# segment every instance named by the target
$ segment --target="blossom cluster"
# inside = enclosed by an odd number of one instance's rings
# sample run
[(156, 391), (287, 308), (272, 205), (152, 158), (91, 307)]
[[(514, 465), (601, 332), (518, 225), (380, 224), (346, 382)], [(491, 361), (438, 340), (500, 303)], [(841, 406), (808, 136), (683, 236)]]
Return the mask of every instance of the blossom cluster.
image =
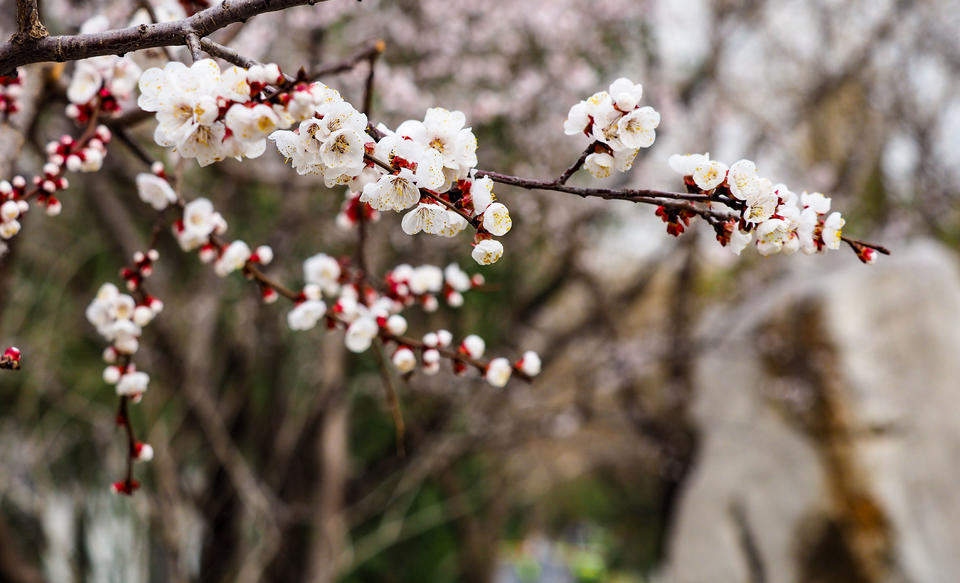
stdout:
[(291, 84), (276, 65), (259, 65), (246, 69), (235, 66), (222, 71), (214, 61), (206, 58), (188, 67), (175, 62), (145, 71), (140, 79), (139, 107), (157, 113), (156, 143), (174, 148), (185, 158), (196, 158), (202, 166), (230, 157), (253, 158), (262, 154), (268, 136), (300, 175), (321, 175), (328, 186), (347, 185), (349, 193), (337, 222), (348, 227), (362, 218), (376, 218), (375, 211), (406, 211), (401, 228), (411, 236), (420, 232), (452, 238), (471, 224), (476, 230), (472, 257), (481, 264), (493, 263), (503, 255), (503, 244), (493, 238), (505, 235), (513, 225), (506, 206), (495, 200), (490, 179), (474, 179), (477, 141), (462, 112), (431, 108), (422, 120), (406, 120), (393, 131), (382, 125), (372, 129), (366, 116), (325, 84), (302, 80)]
[[(137, 294), (138, 300), (133, 295), (122, 293), (113, 283), (104, 283), (86, 310), (86, 318), (111, 345), (104, 350), (103, 359), (108, 364), (102, 376), (108, 384), (116, 385), (116, 391), (119, 396), (130, 397), (133, 402), (139, 402), (149, 383), (149, 375), (136, 369), (130, 358), (138, 351), (143, 327), (149, 324), (163, 308), (163, 301), (146, 294)], [(132, 277), (127, 270), (123, 273), (130, 291), (139, 291), (139, 282), (150, 273), (148, 269), (136, 268), (137, 277)], [(157, 259), (157, 250), (150, 250), (146, 254), (138, 252), (133, 259), (139, 265), (148, 265)]]
[[(103, 381), (116, 386), (117, 395), (130, 397), (135, 402), (139, 402), (149, 383), (149, 374), (137, 370), (135, 364), (129, 361), (129, 357), (139, 349), (139, 340), (143, 327), (153, 318), (160, 308), (149, 304), (137, 304), (131, 295), (120, 293), (115, 285), (107, 283), (101, 287), (92, 303), (88, 306), (86, 314), (89, 321), (96, 326), (99, 333), (112, 344), (104, 350), (103, 357), (108, 366), (103, 371)], [(127, 357), (121, 359), (121, 354)]]
[[(717, 225), (718, 240), (738, 254), (749, 244), (754, 243), (762, 255), (781, 253), (791, 254), (800, 251), (810, 254), (840, 247), (842, 232), (845, 221), (839, 212), (830, 212), (831, 199), (819, 192), (796, 194), (784, 184), (775, 184), (767, 178), (760, 176), (753, 161), (743, 159), (729, 166), (721, 162), (710, 159), (709, 154), (673, 155), (668, 161), (672, 169), (683, 177), (688, 191), (712, 196), (717, 201), (737, 211), (739, 215)], [(661, 207), (658, 213), (668, 225), (668, 230), (673, 234), (679, 234), (690, 217), (677, 214)], [(865, 248), (858, 253), (865, 262), (873, 262), (876, 257), (874, 250)]]
[[(146, 372), (138, 370), (132, 358), (138, 350), (143, 329), (164, 309), (163, 301), (143, 291), (142, 282), (153, 273), (153, 264), (160, 258), (156, 249), (149, 249), (146, 253), (138, 251), (133, 256), (131, 265), (122, 269), (120, 274), (129, 293), (122, 293), (112, 282), (103, 284), (86, 310), (87, 319), (110, 344), (103, 352), (103, 360), (108, 364), (103, 372), (103, 379), (107, 384), (114, 385), (116, 393), (121, 399), (121, 407), (117, 417), (117, 424), (126, 426), (131, 435), (129, 461), (150, 461), (153, 457), (153, 450), (150, 445), (133, 439), (125, 402), (138, 403), (148, 388), (150, 377)], [(139, 487), (139, 483), (131, 478), (128, 471), (128, 478), (112, 484), (114, 493), (130, 495)]]
[(650, 147), (655, 141), (657, 128), (660, 122), (660, 114), (652, 107), (639, 105), (643, 92), (641, 84), (636, 84), (625, 78), (619, 78), (610, 85), (608, 91), (600, 91), (571, 107), (564, 125), (564, 132), (568, 135), (583, 134), (595, 141), (594, 150), (584, 159), (584, 168), (597, 178), (607, 178), (614, 169), (623, 172), (629, 170), (640, 149)]
[[(183, 251), (199, 250), (198, 255), (203, 263), (213, 262), (214, 270), (218, 276), (224, 277), (235, 271), (243, 269), (249, 263), (267, 265), (273, 260), (273, 250), (268, 246), (262, 245), (252, 250), (246, 242), (237, 240), (228, 243), (221, 240), (219, 236), (226, 232), (228, 224), (209, 199), (200, 197), (182, 205), (181, 217), (172, 224), (172, 233)], [(141, 200), (159, 211), (179, 203), (179, 198), (169, 182), (163, 165), (158, 162), (152, 165), (151, 172), (137, 174), (136, 181), (138, 193)], [(276, 299), (275, 290), (265, 291), (264, 300), (269, 302)]]
[(496, 201), (491, 179), (471, 177), (477, 163), (475, 137), (462, 112), (431, 107), (423, 120), (406, 120), (393, 131), (380, 124), (375, 131), (369, 130), (367, 116), (333, 92), (329, 100), (316, 107), (313, 117), (302, 122), (296, 130), (280, 130), (270, 136), (283, 156), (288, 159), (299, 174), (320, 174), (328, 186), (347, 185), (349, 193), (338, 220), (341, 225), (350, 226), (360, 218), (375, 218), (374, 211), (408, 211), (400, 222), (404, 232), (412, 236), (421, 232), (453, 238), (471, 224), (477, 229), (472, 256), (478, 263), (489, 264), (499, 260), (503, 252), (503, 245), (492, 237), (505, 235), (513, 225), (506, 206)]
[[(238, 159), (259, 157), (265, 150), (267, 136), (279, 128), (284, 128), (311, 116), (315, 107), (340, 96), (321, 83), (296, 82), (289, 89), (286, 78), (275, 64), (253, 66), (248, 69), (233, 66), (223, 70), (211, 59), (202, 59), (188, 66), (176, 61), (169, 62), (162, 68), (149, 68), (139, 78), (140, 95), (137, 102), (140, 108), (156, 113), (158, 123), (154, 136), (158, 145), (174, 148), (183, 158), (195, 158), (202, 167), (231, 157)], [(287, 88), (283, 90), (272, 90), (271, 86)]]
[(7, 120), (11, 114), (17, 113), (20, 107), (19, 100), (22, 90), (21, 79), (18, 70), (16, 76), (0, 76), (0, 119)]
[[(228, 243), (220, 240), (218, 236), (226, 231), (228, 225), (220, 213), (215, 210), (213, 204), (207, 198), (198, 198), (186, 204), (183, 209), (182, 218), (174, 223), (173, 232), (182, 249), (188, 251), (199, 248), (198, 257), (205, 263), (213, 263), (215, 273), (220, 277), (224, 277), (235, 271), (244, 269), (248, 263), (267, 265), (273, 260), (273, 250), (268, 246), (262, 245), (253, 250), (243, 240), (236, 240)], [(264, 300), (269, 302), (275, 299), (276, 295), (265, 295)]]
[(120, 111), (124, 102), (129, 98), (137, 84), (141, 71), (137, 64), (131, 59), (114, 55), (106, 55), (78, 61), (73, 75), (67, 89), (67, 97), (70, 102), (66, 109), (66, 115), (80, 123), (85, 123), (96, 110), (109, 114)]
[[(362, 274), (350, 268), (348, 260), (339, 260), (320, 252), (305, 260), (303, 267), (305, 284), (287, 318), (289, 327), (294, 330), (309, 330), (324, 320), (328, 327), (345, 329), (344, 343), (348, 350), (359, 354), (369, 349), (376, 338), (395, 345), (391, 359), (398, 371), (404, 374), (412, 373), (417, 365), (416, 351), (420, 351), (420, 360), (424, 374), (432, 375), (439, 371), (441, 359), (450, 359), (455, 373), (464, 374), (471, 364), (484, 370), (487, 380), (496, 387), (505, 385), (514, 370), (520, 371), (529, 378), (539, 373), (540, 365), (539, 357), (530, 350), (514, 365), (501, 357), (487, 363), (473, 362), (483, 356), (485, 344), (480, 337), (471, 334), (456, 348), (451, 347), (453, 336), (447, 329), (428, 332), (419, 342), (403, 336), (409, 326), (401, 312), (407, 307), (419, 305), (426, 311), (435, 311), (439, 304), (437, 296), (441, 295), (451, 307), (459, 307), (463, 301), (462, 293), (483, 284), (483, 277), (479, 275), (470, 276), (454, 263), (442, 268), (431, 265), (411, 266), (403, 263), (385, 274), (383, 292), (363, 283)], [(332, 303), (329, 309), (323, 298)]]

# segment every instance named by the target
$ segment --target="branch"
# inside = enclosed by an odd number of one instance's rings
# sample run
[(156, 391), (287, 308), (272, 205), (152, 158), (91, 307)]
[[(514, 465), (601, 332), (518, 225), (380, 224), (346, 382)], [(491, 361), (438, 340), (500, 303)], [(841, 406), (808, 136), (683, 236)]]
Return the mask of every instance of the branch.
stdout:
[(193, 61), (195, 62), (201, 59), (202, 55), (201, 56), (200, 40), (197, 34), (193, 31), (186, 33), (185, 39), (185, 43), (189, 50)]
[[(0, 45), (0, 73), (13, 71), (17, 67), (34, 62), (53, 61), (63, 62), (110, 54), (121, 54), (142, 49), (184, 44), (186, 37), (191, 34), (201, 38), (231, 24), (246, 20), (259, 14), (276, 11), (326, 0), (230, 0), (177, 21), (142, 25), (89, 34), (46, 36), (15, 42), (11, 41)], [(25, 5), (36, 4), (36, 0), (19, 0), (18, 7), (22, 10)]]
[(18, 31), (11, 36), (10, 42), (18, 44), (21, 44), (41, 39), (48, 36), (48, 31), (40, 20), (37, 0), (17, 0), (17, 17)]
[(598, 141), (594, 141), (583, 151), (579, 158), (556, 179), (555, 184), (560, 185), (565, 184), (573, 174), (577, 172), (583, 165), (590, 154), (596, 151), (595, 148), (600, 142)]

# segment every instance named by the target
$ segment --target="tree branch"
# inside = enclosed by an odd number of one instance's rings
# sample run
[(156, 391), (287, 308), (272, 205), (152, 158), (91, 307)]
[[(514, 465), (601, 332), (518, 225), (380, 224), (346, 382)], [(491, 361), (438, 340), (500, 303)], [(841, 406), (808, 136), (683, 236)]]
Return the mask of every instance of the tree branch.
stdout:
[[(34, 62), (53, 61), (63, 62), (110, 54), (121, 54), (142, 49), (184, 44), (185, 38), (191, 33), (200, 38), (228, 25), (248, 19), (259, 14), (276, 11), (326, 0), (229, 0), (223, 3), (177, 21), (142, 25), (107, 31), (101, 33), (32, 37), (26, 40), (18, 36), (19, 42), (7, 42), (0, 46), (0, 73), (13, 71), (17, 67)], [(36, 4), (36, 0), (19, 0), (17, 9), (21, 12), (25, 5)]]
[(20, 44), (40, 39), (48, 36), (48, 31), (40, 20), (37, 0), (17, 0), (17, 17), (18, 31), (11, 36), (10, 42)]

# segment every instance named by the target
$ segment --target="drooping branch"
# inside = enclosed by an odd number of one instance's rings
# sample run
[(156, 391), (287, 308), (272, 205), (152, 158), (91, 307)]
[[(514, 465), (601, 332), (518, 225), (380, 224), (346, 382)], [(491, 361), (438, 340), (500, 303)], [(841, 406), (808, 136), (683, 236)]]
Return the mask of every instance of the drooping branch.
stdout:
[[(44, 34), (38, 37), (18, 38), (18, 42), (11, 41), (0, 45), (0, 73), (13, 71), (16, 67), (35, 62), (54, 61), (63, 62), (110, 54), (122, 54), (136, 50), (185, 44), (190, 34), (201, 38), (228, 25), (246, 20), (257, 15), (303, 5), (312, 5), (324, 0), (230, 0), (177, 21), (149, 24), (88, 34), (48, 36)], [(18, 11), (29, 10), (29, 5), (36, 6), (36, 0), (19, 0)], [(18, 17), (22, 31), (23, 21)], [(37, 17), (37, 24), (42, 27)]]

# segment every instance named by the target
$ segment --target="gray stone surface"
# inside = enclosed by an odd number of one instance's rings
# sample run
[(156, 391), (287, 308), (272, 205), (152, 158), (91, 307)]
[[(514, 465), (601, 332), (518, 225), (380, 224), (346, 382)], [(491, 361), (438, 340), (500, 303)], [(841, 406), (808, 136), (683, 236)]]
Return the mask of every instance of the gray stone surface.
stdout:
[(801, 271), (737, 311), (720, 314), (711, 324), (725, 323), (729, 332), (699, 363), (694, 417), (703, 437), (698, 462), (685, 487), (669, 547), (669, 558), (657, 581), (685, 583), (765, 580), (771, 582), (814, 581), (909, 581), (941, 583), (960, 581), (960, 284), (954, 254), (936, 245), (920, 242), (871, 267), (839, 261)]

